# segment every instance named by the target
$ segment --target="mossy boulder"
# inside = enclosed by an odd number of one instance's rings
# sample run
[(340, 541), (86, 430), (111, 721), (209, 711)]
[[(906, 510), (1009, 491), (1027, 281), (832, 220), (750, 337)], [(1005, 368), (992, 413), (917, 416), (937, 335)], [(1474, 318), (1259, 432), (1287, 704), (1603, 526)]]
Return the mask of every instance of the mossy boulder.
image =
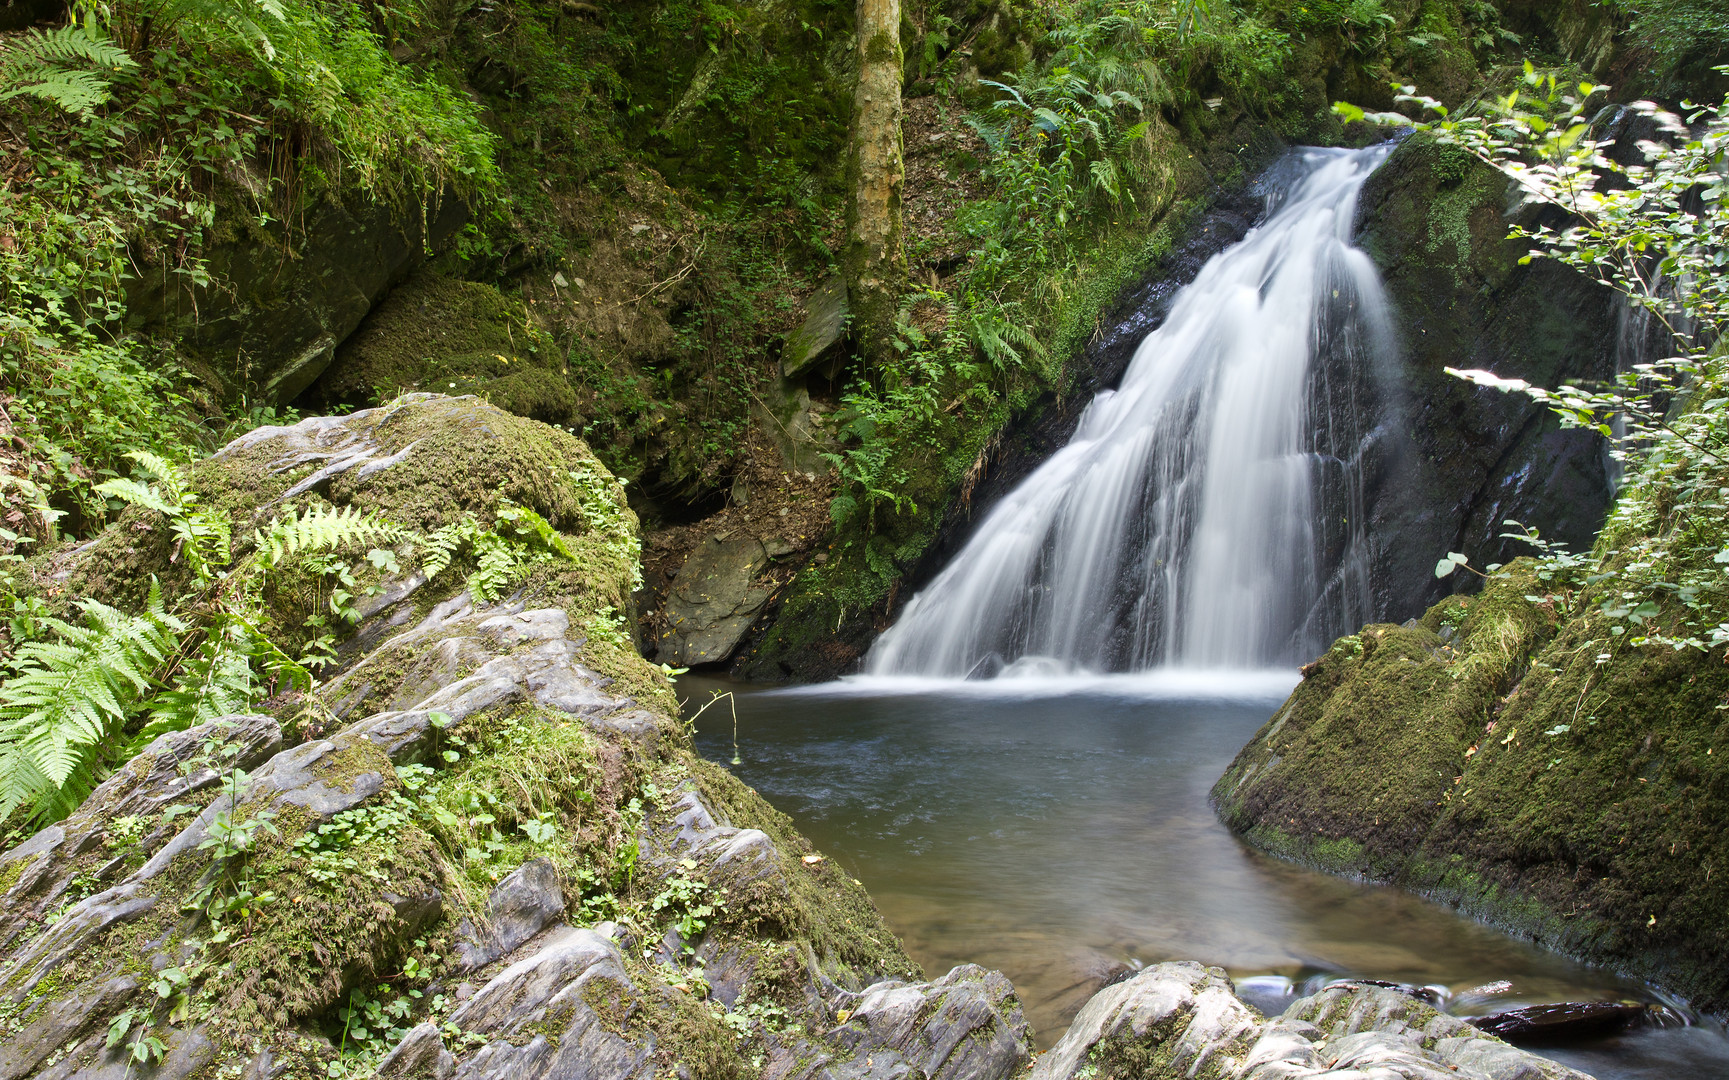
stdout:
[[(384, 408), (254, 432), (192, 471), (191, 485), (240, 532), (300, 504), (377, 511), (422, 531), (511, 505), (538, 513), (560, 552), (493, 592), (412, 561), (409, 543), (370, 582), (364, 608), (316, 688), (159, 738), (105, 781), (73, 816), (0, 855), (0, 1077), (121, 1075), (138, 1053), (157, 1079), (203, 1076), (451, 1075), (499, 1080), (574, 1075), (749, 1077), (786, 1056), (856, 1064), (893, 1052), (961, 1080), (1005, 1080), (1028, 1057), (1030, 1036), (1002, 976), (971, 970), (928, 985), (856, 881), (736, 778), (696, 757), (664, 676), (632, 651), (609, 611), (627, 598), (636, 563), (634, 525), (620, 488), (575, 438), (471, 399), (413, 395)], [(914, 1003), (903, 1024), (835, 1031), (866, 990), (887, 978)], [(53, 554), (64, 581), (104, 582), (112, 539)], [(304, 617), (304, 597), (278, 589), (266, 624), (277, 635)], [(118, 535), (160, 531), (163, 522), (133, 515), (115, 527)], [(171, 549), (145, 548), (158, 571), (174, 565)]]
[(1729, 1006), (1729, 886), (1716, 871), (1729, 860), (1729, 841), (1717, 826), (1729, 812), (1729, 770), (1715, 750), (1724, 749), (1720, 705), (1729, 698), (1729, 668), (1697, 650), (1625, 644), (1596, 612), (1560, 619), (1523, 562), (1489, 582), (1480, 596), (1450, 598), (1405, 626), (1377, 625), (1339, 641), (1314, 663), (1284, 706), (1239, 754), (1211, 793), (1226, 825), (1263, 850), (1335, 873), (1391, 882), (1458, 905), (1470, 914), (1558, 949), (1652, 978), (1709, 1010)]
[[(280, 222), (256, 225), (247, 211), (225, 213), (202, 253), (213, 284), (193, 288), (184, 272), (167, 265), (149, 267), (128, 285), (127, 328), (179, 340), (198, 374), (206, 377), (220, 400), (286, 405), (307, 389), (333, 361), (337, 349), (392, 287), (425, 261), (427, 253), (445, 248), (468, 218), (471, 207), (453, 194), (434, 200), (430, 206), (401, 205), (356, 195), (322, 198), (297, 217), (292, 229)], [(230, 196), (250, 202), (250, 194), (230, 192)], [(262, 177), (247, 177), (248, 183), (264, 184)]]
[(337, 350), (333, 361), (307, 393), (308, 404), (323, 408), (336, 404), (371, 405), (387, 402), (400, 393), (420, 391), (475, 395), (511, 413), (554, 424), (573, 424), (578, 400), (562, 370), (562, 356), (552, 338), (526, 316), (522, 302), (509, 299), (495, 287), (424, 271), (390, 292)]

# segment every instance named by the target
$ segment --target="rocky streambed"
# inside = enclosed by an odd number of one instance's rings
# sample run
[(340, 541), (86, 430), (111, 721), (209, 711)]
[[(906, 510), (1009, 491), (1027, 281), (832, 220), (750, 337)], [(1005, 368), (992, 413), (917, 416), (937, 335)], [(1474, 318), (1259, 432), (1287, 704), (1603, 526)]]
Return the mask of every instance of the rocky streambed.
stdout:
[[(315, 694), (280, 693), (254, 708), (160, 735), (111, 772), (77, 811), (0, 854), (0, 1077), (601, 1077), (948, 1078), (1166, 1076), (1576, 1077), (1582, 1075), (1513, 1047), (1392, 988), (1346, 983), (1302, 999), (1271, 1020), (1243, 1002), (1221, 970), (1161, 963), (1099, 992), (1054, 1049), (1037, 1058), (1016, 990), (1004, 975), (966, 964), (929, 981), (916, 969), (859, 884), (749, 788), (696, 755), (663, 675), (638, 657), (616, 630), (634, 575), (633, 521), (618, 488), (575, 438), (469, 399), (416, 395), (384, 408), (254, 432), (190, 473), (189, 485), (229, 517), (238, 537), (294, 508), (374, 510), (425, 534), (531, 510), (561, 538), (506, 583), (480, 578), (480, 556), (457, 554), (447, 574), (414, 561), (409, 540), (355, 582), (355, 622)], [(158, 511), (135, 507), (96, 542), (44, 554), (27, 568), (37, 595), (56, 605), (91, 596), (122, 604), (153, 577), (169, 591), (184, 587), (184, 566)], [(319, 565), (275, 584), (280, 635), (293, 636), (291, 613), (322, 599)]]

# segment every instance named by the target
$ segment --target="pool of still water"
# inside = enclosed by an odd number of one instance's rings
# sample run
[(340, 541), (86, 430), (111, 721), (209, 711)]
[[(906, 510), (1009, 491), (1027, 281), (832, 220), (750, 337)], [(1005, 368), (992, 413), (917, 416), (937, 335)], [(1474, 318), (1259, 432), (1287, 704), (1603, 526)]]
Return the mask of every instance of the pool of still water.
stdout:
[[(1399, 890), (1341, 880), (1267, 858), (1244, 847), (1219, 824), (1206, 800), (1209, 786), (1288, 692), (1294, 675), (1249, 673), (1198, 677), (1136, 676), (959, 684), (845, 680), (813, 688), (767, 691), (689, 675), (678, 681), (687, 716), (721, 692), (697, 720), (697, 744), (705, 757), (728, 765), (862, 882), (914, 958), (934, 975), (966, 961), (1002, 970), (1015, 982), (1042, 1047), (1055, 1041), (1110, 963), (1191, 959), (1226, 968), (1267, 1010), (1281, 1009), (1283, 982), (1345, 975), (1446, 987), (1461, 1014), (1557, 1000), (1656, 999), (1648, 988), (1555, 955)], [(1549, 1054), (1604, 1080), (1729, 1076), (1729, 1044), (1720, 1025), (1709, 1023), (1640, 1031)], [(1503, 981), (1511, 989), (1473, 996), (1464, 992)]]

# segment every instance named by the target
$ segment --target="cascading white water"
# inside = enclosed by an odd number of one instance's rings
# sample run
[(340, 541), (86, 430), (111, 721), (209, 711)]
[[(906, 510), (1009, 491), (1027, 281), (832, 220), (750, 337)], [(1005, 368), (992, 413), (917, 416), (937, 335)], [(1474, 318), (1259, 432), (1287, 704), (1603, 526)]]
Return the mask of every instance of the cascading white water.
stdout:
[(1072, 440), (990, 511), (961, 553), (914, 599), (866, 657), (867, 674), (981, 677), (1005, 670), (1134, 670), (1163, 665), (1212, 668), (1259, 667), (1312, 656), (1337, 634), (1366, 620), (1371, 608), (1358, 458), (1374, 424), (1378, 361), (1391, 353), (1387, 308), (1373, 263), (1348, 243), (1358, 190), (1387, 149), (1302, 151), (1289, 163), (1296, 177), (1270, 198), (1270, 214), (1246, 239), (1214, 257), (1175, 299), (1165, 322), (1141, 343), (1117, 390), (1100, 392), (1086, 409)]

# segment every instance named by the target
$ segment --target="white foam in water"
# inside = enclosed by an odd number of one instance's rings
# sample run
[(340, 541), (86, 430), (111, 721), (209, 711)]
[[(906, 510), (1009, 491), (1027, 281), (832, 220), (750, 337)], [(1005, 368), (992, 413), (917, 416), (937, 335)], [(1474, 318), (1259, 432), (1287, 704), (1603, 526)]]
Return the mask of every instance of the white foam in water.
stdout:
[(1099, 393), (1086, 410), (1071, 441), (996, 505), (952, 563), (914, 599), (867, 655), (865, 670), (871, 676), (926, 676), (1013, 683), (1061, 681), (1087, 669), (1136, 672), (1154, 668), (1251, 669), (1294, 666), (1372, 616), (1357, 459), (1375, 422), (1371, 387), (1391, 341), (1386, 304), (1372, 261), (1348, 243), (1358, 190), (1386, 149), (1299, 151), (1281, 204), (1241, 242), (1214, 257), (1176, 298), (1164, 323), (1141, 343), (1117, 390)]
[(1024, 699), (1083, 695), (1163, 701), (1209, 701), (1275, 704), (1285, 699), (1301, 678), (1294, 669), (1162, 669), (1132, 673), (1096, 673), (1073, 669), (1053, 670), (1040, 663), (1036, 672), (1012, 667), (990, 679), (958, 680), (943, 676), (861, 674), (815, 685), (771, 690), (776, 695), (886, 697), (937, 694), (952, 697), (998, 697)]

